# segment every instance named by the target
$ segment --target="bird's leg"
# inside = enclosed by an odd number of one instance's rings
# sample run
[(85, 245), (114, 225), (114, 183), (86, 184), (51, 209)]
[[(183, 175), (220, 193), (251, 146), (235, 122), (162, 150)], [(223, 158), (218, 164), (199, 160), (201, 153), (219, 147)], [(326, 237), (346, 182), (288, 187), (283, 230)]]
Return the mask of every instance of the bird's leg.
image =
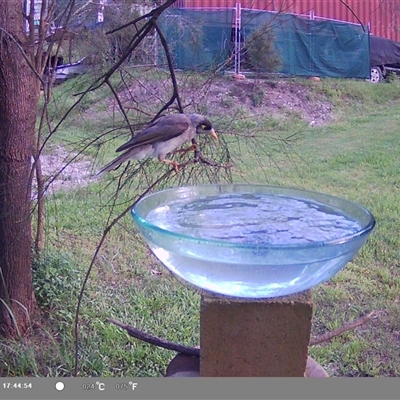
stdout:
[(192, 144), (190, 147), (176, 150), (171, 154), (182, 153), (180, 158), (183, 158), (186, 154), (187, 153), (191, 151), (196, 151), (198, 148), (197, 144)]
[(194, 144), (187, 148), (179, 149), (178, 149), (173, 152), (173, 154), (179, 153), (181, 152), (185, 153), (189, 151), (196, 150), (197, 150), (197, 144)]
[(172, 160), (164, 159), (165, 160), (160, 160), (163, 162), (169, 164), (173, 166), (176, 172), (179, 172), (179, 168), (180, 166), (178, 162)]

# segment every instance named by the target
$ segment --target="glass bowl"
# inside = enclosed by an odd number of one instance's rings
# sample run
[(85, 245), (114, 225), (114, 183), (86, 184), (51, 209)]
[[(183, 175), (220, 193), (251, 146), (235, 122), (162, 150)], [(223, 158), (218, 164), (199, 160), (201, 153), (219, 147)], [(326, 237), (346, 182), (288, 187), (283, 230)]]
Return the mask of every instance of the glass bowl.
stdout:
[(269, 298), (289, 295), (309, 289), (330, 279), (350, 261), (365, 242), (375, 226), (375, 219), (369, 211), (357, 204), (340, 198), (320, 193), (291, 188), (243, 184), (211, 184), (167, 189), (146, 196), (137, 202), (132, 210), (133, 219), (139, 231), (157, 258), (174, 274), (187, 283), (205, 291), (220, 295), (253, 299)]

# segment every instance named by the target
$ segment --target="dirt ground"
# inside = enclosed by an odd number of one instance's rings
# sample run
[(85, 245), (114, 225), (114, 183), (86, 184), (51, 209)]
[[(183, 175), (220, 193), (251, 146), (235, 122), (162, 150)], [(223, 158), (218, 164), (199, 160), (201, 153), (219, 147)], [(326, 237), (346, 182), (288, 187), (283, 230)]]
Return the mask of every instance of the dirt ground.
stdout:
[[(51, 154), (43, 154), (41, 157), (42, 173), (46, 180), (46, 194), (48, 195), (60, 190), (67, 190), (79, 187), (85, 186), (94, 180), (92, 172), (92, 162), (89, 160), (82, 160), (73, 162), (67, 165), (66, 164), (71, 157), (65, 148), (59, 146), (51, 150)], [(33, 199), (37, 197), (37, 192), (36, 179), (34, 179), (34, 186), (32, 195)]]
[(236, 80), (232, 75), (231, 79), (226, 79), (223, 81), (215, 81), (210, 87), (207, 99), (208, 108), (217, 114), (226, 113), (228, 109), (243, 107), (247, 108), (250, 114), (262, 114), (276, 117), (283, 114), (290, 115), (295, 115), (306, 122), (316, 126), (328, 123), (332, 120), (332, 106), (328, 101), (318, 98), (314, 93), (314, 85), (318, 85), (318, 81), (310, 85), (306, 85), (286, 79), (275, 79), (271, 80), (255, 79)]
[[(179, 76), (177, 78), (183, 107), (193, 108), (193, 106), (205, 111), (201, 111), (211, 118), (236, 114), (239, 110), (244, 115), (267, 115), (272, 117), (295, 116), (316, 126), (328, 123), (332, 120), (332, 104), (325, 99), (315, 94), (315, 87), (321, 82), (311, 80), (307, 81), (295, 80), (284, 77), (273, 77), (269, 79), (257, 79), (251, 78), (235, 79), (233, 74), (226, 74), (202, 82)], [(124, 89), (118, 94), (124, 106), (129, 110), (137, 107), (149, 111), (154, 108), (154, 104), (160, 104), (167, 101), (172, 91), (172, 85), (168, 77), (157, 81), (148, 82), (144, 79), (137, 80), (137, 84)], [(115, 109), (117, 103), (113, 100), (109, 101), (109, 111)]]

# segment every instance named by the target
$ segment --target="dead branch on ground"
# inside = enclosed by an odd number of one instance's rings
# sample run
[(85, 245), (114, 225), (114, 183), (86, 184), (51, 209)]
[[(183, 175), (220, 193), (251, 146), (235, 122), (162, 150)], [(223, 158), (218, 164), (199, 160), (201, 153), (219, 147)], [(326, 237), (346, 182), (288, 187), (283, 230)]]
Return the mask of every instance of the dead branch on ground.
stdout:
[[(137, 339), (159, 347), (178, 352), (185, 355), (200, 357), (200, 349), (193, 347), (183, 345), (160, 338), (141, 331), (138, 329), (111, 318), (108, 318), (107, 321), (125, 330), (131, 336)], [(310, 346), (316, 345), (329, 340), (344, 333), (344, 332), (352, 330), (369, 322), (373, 319), (379, 318), (384, 310), (375, 310), (344, 325), (334, 330), (315, 337), (310, 340)]]

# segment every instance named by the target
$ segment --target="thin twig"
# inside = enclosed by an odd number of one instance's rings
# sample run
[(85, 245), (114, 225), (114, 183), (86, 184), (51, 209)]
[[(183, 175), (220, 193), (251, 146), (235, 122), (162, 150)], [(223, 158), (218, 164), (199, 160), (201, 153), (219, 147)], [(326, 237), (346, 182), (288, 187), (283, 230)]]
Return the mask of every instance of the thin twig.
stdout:
[(79, 315), (81, 306), (83, 299), (83, 295), (92, 270), (95, 264), (97, 257), (108, 234), (115, 225), (131, 210), (135, 203), (150, 192), (155, 187), (172, 173), (173, 169), (170, 169), (159, 178), (146, 190), (131, 204), (123, 211), (116, 217), (112, 221), (108, 220), (105, 228), (92, 258), (84, 278), (78, 298), (78, 303), (76, 308), (74, 324), (75, 352), (75, 357), (74, 376), (76, 377), (78, 373), (79, 353)]
[(123, 115), (125, 121), (130, 130), (132, 137), (134, 134), (134, 132), (132, 128), (128, 117), (122, 104), (117, 92), (114, 88), (109, 79), (108, 77), (105, 82), (113, 94), (115, 99), (116, 100), (119, 107), (120, 111)]
[(151, 13), (151, 19), (141, 28), (134, 35), (128, 47), (120, 59), (101, 76), (94, 81), (85, 91), (75, 94), (78, 98), (75, 102), (63, 116), (43, 142), (40, 151), (41, 152), (51, 137), (58, 129), (68, 116), (80, 103), (88, 93), (94, 91), (103, 85), (123, 63), (134, 50), (139, 45), (143, 39), (150, 31), (154, 27), (153, 23), (169, 5), (173, 4), (177, 0), (168, 0), (163, 5), (155, 9)]
[(340, 3), (344, 5), (353, 15), (358, 21), (360, 24), (364, 32), (365, 32), (364, 24), (362, 22), (358, 16), (354, 11), (344, 0), (340, 0)]
[[(175, 70), (170, 52), (168, 44), (163, 33), (159, 27), (156, 21), (154, 19), (153, 24), (158, 34), (166, 56), (168, 64), (170, 75), (171, 81), (173, 85), (173, 95), (171, 100), (176, 99), (180, 114), (183, 113), (183, 110), (180, 98), (177, 80), (175, 74)], [(162, 108), (167, 109), (170, 104), (166, 105)], [(161, 108), (160, 113), (164, 110)]]
[(355, 329), (355, 328), (364, 324), (368, 322), (373, 318), (379, 315), (382, 310), (376, 310), (371, 312), (364, 316), (357, 319), (338, 328), (330, 332), (326, 332), (325, 334), (318, 336), (310, 340), (310, 346), (316, 345), (329, 340), (347, 331)]

